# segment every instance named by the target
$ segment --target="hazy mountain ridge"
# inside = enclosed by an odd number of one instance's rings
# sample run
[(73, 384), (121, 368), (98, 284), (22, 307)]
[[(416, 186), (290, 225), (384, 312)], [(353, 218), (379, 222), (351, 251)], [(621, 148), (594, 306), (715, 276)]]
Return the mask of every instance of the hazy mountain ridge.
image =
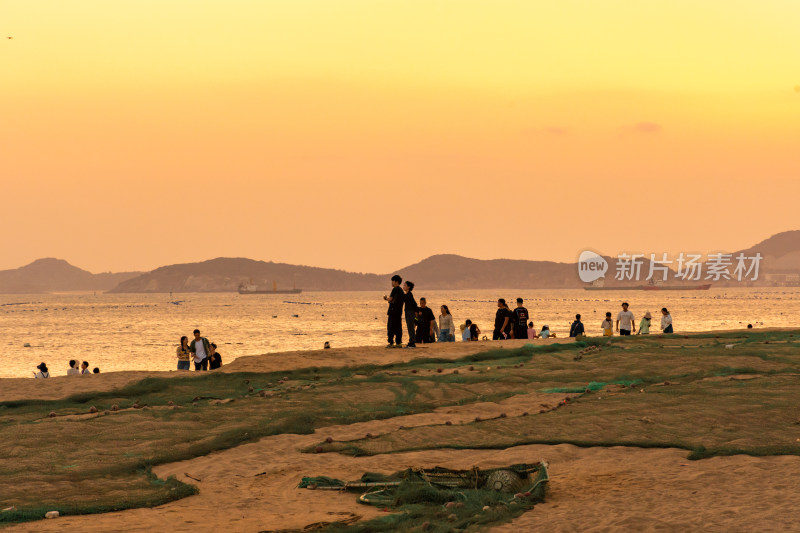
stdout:
[[(92, 274), (60, 259), (39, 259), (19, 269), (0, 271), (0, 293), (28, 293), (82, 290), (100, 290), (116, 293), (221, 292), (236, 291), (240, 283), (253, 283), (261, 289), (271, 289), (274, 281), (278, 289), (300, 288), (309, 291), (386, 290), (393, 272), (385, 274), (358, 273), (335, 269), (261, 261), (244, 258), (218, 258), (200, 262), (169, 265), (144, 273), (135, 272)], [(576, 263), (504, 259), (482, 260), (451, 254), (437, 254), (395, 272), (427, 289), (562, 288), (578, 288), (585, 285), (578, 280)], [(766, 273), (800, 274), (800, 229), (776, 234), (747, 249), (735, 252), (751, 256), (758, 252), (763, 256), (759, 284), (769, 284)], [(611, 287), (631, 282), (620, 282), (614, 279), (615, 271), (606, 273), (606, 285)], [(643, 278), (649, 270), (649, 262), (645, 257), (641, 270)], [(735, 282), (718, 282), (714, 285), (735, 285)], [(610, 264), (615, 258), (606, 257)]]
[(106, 291), (116, 286), (121, 282), (139, 276), (141, 272), (106, 273), (94, 274), (76, 267), (61, 259), (49, 258), (43, 258), (19, 268), (0, 271), (0, 293), (34, 293), (68, 291)]

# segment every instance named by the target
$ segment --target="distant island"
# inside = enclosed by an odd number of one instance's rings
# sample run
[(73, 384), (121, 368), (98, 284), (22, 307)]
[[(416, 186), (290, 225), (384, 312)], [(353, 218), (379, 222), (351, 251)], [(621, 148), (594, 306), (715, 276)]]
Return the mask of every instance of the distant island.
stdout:
[[(327, 268), (261, 261), (244, 258), (220, 258), (199, 262), (164, 266), (149, 272), (133, 272), (93, 274), (58, 259), (41, 259), (18, 269), (0, 271), (0, 293), (32, 293), (89, 290), (105, 291), (111, 293), (236, 292), (240, 284), (245, 283), (266, 289), (275, 286), (280, 289), (300, 288), (304, 291), (339, 291), (386, 290), (389, 276), (396, 273), (430, 289), (496, 289), (500, 288), (545, 289), (578, 288), (585, 286), (578, 278), (576, 263), (503, 259), (481, 260), (450, 254), (439, 254), (386, 274), (359, 273)], [(800, 285), (800, 230), (779, 233), (741, 252), (751, 256), (757, 252), (764, 256), (759, 280), (748, 284), (757, 286)], [(612, 271), (606, 278), (606, 286), (612, 287), (623, 282), (614, 281)], [(721, 281), (713, 286), (743, 286), (737, 283)], [(642, 268), (647, 269), (649, 261), (645, 260)]]

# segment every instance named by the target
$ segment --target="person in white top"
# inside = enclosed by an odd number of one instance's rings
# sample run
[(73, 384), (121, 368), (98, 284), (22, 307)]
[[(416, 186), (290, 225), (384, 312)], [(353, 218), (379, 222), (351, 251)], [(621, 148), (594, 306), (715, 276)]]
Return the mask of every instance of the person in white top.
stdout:
[(81, 375), (91, 375), (92, 373), (89, 369), (89, 364), (87, 361), (83, 361), (81, 365)]
[(439, 327), (438, 342), (449, 342), (454, 341), (454, 325), (452, 316), (447, 305), (442, 305), (440, 309), (441, 310), (441, 314), (439, 318)]
[(45, 363), (43, 361), (41, 364), (36, 367), (39, 369), (39, 372), (34, 372), (34, 378), (38, 379), (49, 378), (50, 376), (48, 369)]
[(67, 371), (67, 375), (80, 375), (81, 373), (76, 360), (70, 360), (69, 363), (70, 368)]
[(672, 318), (667, 308), (662, 308), (661, 311), (662, 312), (661, 327), (663, 333), (673, 333)]
[(468, 319), (464, 324), (460, 326), (462, 334), (462, 341), (466, 342), (467, 341), (471, 341), (471, 335), (470, 326), (472, 325), (472, 321)]
[(632, 332), (635, 333), (635, 325), (633, 313), (628, 310), (629, 305), (625, 301), (622, 305), (622, 310), (618, 315), (616, 323), (616, 331), (621, 335), (631, 335)]

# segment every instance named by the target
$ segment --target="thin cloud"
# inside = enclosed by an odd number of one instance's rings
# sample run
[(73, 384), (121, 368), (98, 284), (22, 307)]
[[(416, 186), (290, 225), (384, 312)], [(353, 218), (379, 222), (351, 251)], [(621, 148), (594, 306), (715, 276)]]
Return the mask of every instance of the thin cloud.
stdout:
[(632, 127), (632, 130), (636, 132), (646, 134), (650, 134), (659, 132), (662, 128), (659, 124), (650, 122), (639, 122)]

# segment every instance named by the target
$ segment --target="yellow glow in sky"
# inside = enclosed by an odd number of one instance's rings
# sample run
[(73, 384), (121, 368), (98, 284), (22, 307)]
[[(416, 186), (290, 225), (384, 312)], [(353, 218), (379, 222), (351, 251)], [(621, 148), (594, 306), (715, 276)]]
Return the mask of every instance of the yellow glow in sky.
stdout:
[(5, 199), (0, 228), (5, 250), (0, 268), (12, 268), (41, 256), (60, 256), (91, 270), (143, 269), (225, 255), (385, 272), (435, 253), (451, 252), (475, 257), (574, 260), (580, 249), (660, 251), (738, 249), (797, 225), (795, 199), (800, 191), (800, 46), (796, 45), (800, 3), (793, 1), (452, 1), (301, 0), (283, 1), (0, 1), (0, 35), (14, 37), (0, 41), (0, 168)]

